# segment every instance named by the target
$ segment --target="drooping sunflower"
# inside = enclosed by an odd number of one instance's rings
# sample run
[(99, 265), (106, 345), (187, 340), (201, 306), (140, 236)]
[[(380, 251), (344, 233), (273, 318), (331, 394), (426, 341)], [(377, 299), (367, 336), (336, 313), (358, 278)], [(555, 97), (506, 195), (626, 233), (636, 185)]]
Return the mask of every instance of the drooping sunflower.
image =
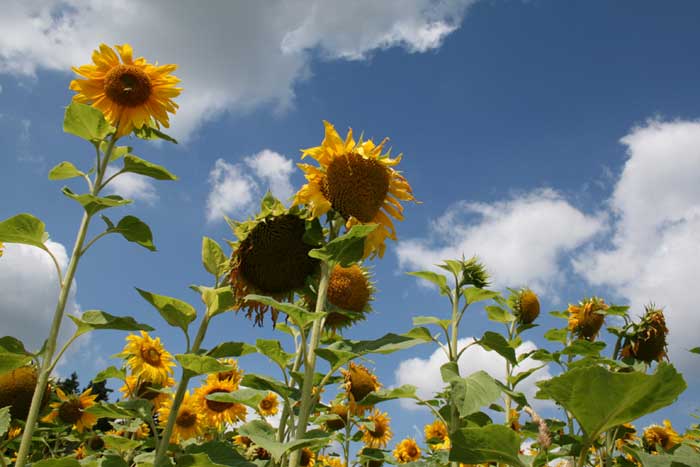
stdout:
[(277, 394), (269, 392), (267, 396), (260, 401), (257, 408), (260, 415), (264, 417), (269, 416), (273, 416), (278, 412), (279, 402)]
[(667, 343), (666, 338), (668, 334), (663, 311), (654, 307), (653, 305), (648, 305), (645, 310), (645, 314), (640, 323), (636, 324), (622, 349), (622, 355), (626, 357), (633, 357), (646, 363), (663, 360), (667, 354)]
[[(182, 403), (178, 411), (171, 437), (170, 442), (176, 444), (183, 440), (194, 438), (201, 436), (207, 426), (203, 415), (200, 411), (196, 398), (187, 391), (184, 396)], [(169, 398), (158, 411), (160, 425), (164, 427), (166, 426), (172, 409), (173, 399)]]
[(518, 323), (527, 325), (533, 323), (540, 313), (540, 305), (538, 297), (531, 289), (521, 289), (518, 293), (515, 299), (515, 312)]
[(329, 310), (324, 326), (329, 330), (334, 331), (348, 327), (357, 322), (365, 319), (366, 315), (371, 309), (370, 303), (373, 297), (374, 288), (370, 278), (369, 270), (357, 264), (353, 264), (349, 267), (343, 267), (335, 264), (330, 276), (327, 295), (327, 299), (330, 304), (340, 310)]
[[(290, 300), (294, 293), (305, 286), (307, 278), (315, 274), (318, 268), (318, 260), (308, 256), (309, 251), (316, 247), (305, 240), (307, 221), (301, 217), (297, 209), (288, 210), (277, 200), (268, 193), (261, 203), (261, 211), (252, 219), (245, 222), (233, 223), (233, 229), (238, 241), (232, 244), (233, 250), (231, 261), (230, 282), (234, 293), (235, 303), (234, 308), (238, 310), (244, 309), (247, 317), (254, 319), (255, 324), (262, 326), (265, 314), (270, 307), (259, 302), (246, 300), (245, 297), (250, 294), (270, 296), (280, 300)], [(271, 309), (272, 321), (276, 322), (277, 310)]]
[(680, 443), (682, 440), (681, 436), (674, 430), (670, 421), (665, 419), (663, 422), (663, 426), (657, 425), (653, 425), (648, 427), (644, 430), (642, 438), (644, 447), (648, 452), (656, 452), (659, 445), (665, 450), (671, 449)]
[[(23, 366), (2, 374), (0, 374), (0, 407), (10, 406), (10, 413), (12, 418), (18, 420), (25, 420), (29, 412), (33, 395), (38, 381), (38, 372), (36, 368), (32, 366)], [(42, 405), (43, 408), (48, 401), (50, 392), (47, 384)]]
[(375, 375), (370, 372), (367, 368), (360, 364), (355, 364), (354, 362), (350, 362), (347, 370), (341, 369), (345, 381), (344, 386), (347, 392), (349, 401), (349, 408), (352, 413), (360, 415), (370, 407), (357, 404), (373, 391), (377, 391), (381, 387)]
[(313, 467), (315, 463), (315, 453), (311, 449), (307, 448), (302, 448), (301, 451), (300, 459), (299, 463), (300, 467)]
[(369, 421), (373, 423), (374, 427), (371, 428), (364, 424), (359, 427), (363, 433), (362, 440), (368, 448), (384, 449), (390, 440), (393, 434), (390, 427), (390, 419), (387, 413), (383, 413), (376, 409), (373, 412), (368, 418)]
[(348, 420), (349, 411), (348, 410), (348, 406), (344, 404), (335, 404), (335, 403), (330, 406), (328, 410), (328, 414), (336, 415), (339, 418), (330, 419), (325, 421), (324, 425), (326, 430), (331, 431), (336, 431), (341, 429), (345, 427)]
[(309, 156), (319, 163), (318, 167), (307, 164), (298, 164), (304, 172), (308, 183), (296, 193), (294, 204), (308, 204), (314, 217), (318, 217), (332, 209), (342, 215), (346, 222), (347, 229), (357, 224), (378, 224), (377, 228), (365, 239), (364, 257), (373, 256), (383, 257), (386, 237), (396, 241), (396, 234), (391, 217), (397, 220), (403, 220), (403, 207), (400, 201), (415, 201), (411, 187), (403, 176), (393, 168), (401, 161), (401, 155), (391, 159), (389, 152), (383, 153), (386, 138), (378, 146), (371, 140), (356, 142), (350, 129), (344, 141), (331, 123), (324, 121), (325, 137), (320, 146), (302, 150), (302, 159)]
[(67, 396), (60, 388), (56, 387), (55, 391), (60, 401), (49, 404), (53, 410), (41, 421), (48, 422), (54, 422), (58, 419), (59, 422), (72, 425), (78, 432), (82, 433), (86, 428), (89, 429), (97, 422), (97, 417), (84, 411), (95, 404), (95, 400), (97, 396), (92, 394), (92, 387), (85, 390), (80, 396), (72, 394)]
[(451, 443), (445, 423), (440, 420), (436, 420), (431, 424), (425, 425), (424, 430), (426, 441), (430, 448), (435, 450), (450, 449)]
[(172, 355), (166, 351), (159, 338), (152, 339), (147, 332), (141, 330), (141, 337), (133, 334), (126, 337), (127, 343), (124, 348), (122, 355), (127, 359), (127, 365), (131, 368), (133, 375), (140, 377), (145, 381), (163, 386), (167, 385), (169, 379), (173, 372), (172, 366), (175, 366)]
[(602, 299), (595, 297), (584, 300), (577, 305), (570, 304), (568, 308), (569, 315), (568, 322), (569, 330), (573, 333), (577, 334), (578, 338), (593, 341), (596, 337), (605, 320), (605, 315), (599, 312), (610, 308)]
[(411, 438), (405, 438), (397, 445), (393, 452), (395, 458), (399, 464), (402, 464), (419, 460), (421, 456), (421, 451), (415, 440)]
[(219, 379), (218, 374), (209, 374), (204, 385), (197, 389), (195, 393), (195, 398), (198, 404), (200, 412), (206, 419), (209, 425), (216, 427), (220, 427), (226, 423), (231, 424), (241, 421), (245, 421), (247, 413), (246, 407), (239, 403), (214, 401), (206, 398), (210, 394), (235, 392), (239, 387), (238, 383), (232, 378)]
[(161, 391), (162, 389), (175, 386), (175, 382), (173, 378), (168, 377), (164, 384), (156, 383), (146, 380), (141, 377), (133, 375), (126, 376), (125, 384), (120, 388), (120, 392), (123, 394), (124, 398), (133, 399), (144, 399), (152, 402), (154, 410), (158, 410), (163, 404), (163, 403), (169, 399), (170, 395)]
[(114, 46), (119, 55), (107, 45), (101, 44), (98, 50), (93, 51), (92, 64), (71, 68), (74, 72), (84, 78), (71, 81), (69, 88), (78, 93), (72, 97), (74, 101), (91, 105), (101, 111), (113, 126), (118, 126), (116, 136), (121, 137), (145, 126), (169, 127), (169, 113), (175, 114), (179, 106), (172, 100), (183, 91), (175, 85), (181, 80), (171, 74), (178, 66), (173, 64), (164, 65), (150, 64), (142, 57), (134, 59), (132, 47), (128, 44)]

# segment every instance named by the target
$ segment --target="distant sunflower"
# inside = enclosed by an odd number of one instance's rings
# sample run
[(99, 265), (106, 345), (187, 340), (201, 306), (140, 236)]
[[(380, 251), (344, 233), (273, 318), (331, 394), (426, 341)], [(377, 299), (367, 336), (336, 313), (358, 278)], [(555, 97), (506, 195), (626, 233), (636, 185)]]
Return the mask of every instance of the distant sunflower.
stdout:
[(331, 431), (336, 431), (341, 429), (345, 427), (348, 420), (348, 406), (344, 404), (331, 404), (328, 410), (328, 414), (335, 415), (339, 418), (330, 419), (324, 422), (326, 430)]
[(88, 454), (86, 449), (84, 445), (80, 445), (79, 447), (75, 449), (74, 454), (74, 455), (77, 460), (81, 460), (85, 458)]
[(317, 458), (318, 464), (323, 467), (345, 467), (345, 464), (341, 458), (335, 456), (331, 456), (319, 455)]
[(682, 440), (678, 433), (674, 430), (670, 421), (665, 419), (663, 422), (663, 426), (655, 425), (649, 426), (644, 430), (642, 438), (645, 449), (649, 452), (657, 452), (657, 447), (660, 446), (665, 450), (669, 450), (679, 444)]
[(635, 325), (632, 333), (627, 339), (625, 344), (622, 349), (622, 355), (626, 357), (633, 357), (646, 363), (650, 363), (654, 361), (661, 361), (667, 357), (667, 339), (668, 331), (662, 309), (656, 309), (652, 304), (646, 307), (645, 313), (640, 323)]
[(62, 423), (73, 425), (76, 430), (81, 433), (86, 429), (90, 429), (97, 421), (97, 417), (84, 411), (95, 404), (95, 400), (97, 396), (92, 394), (92, 387), (85, 390), (80, 396), (76, 395), (66, 395), (60, 388), (56, 387), (56, 393), (60, 401), (49, 404), (53, 410), (41, 421), (48, 422), (55, 422), (57, 419)]
[(113, 126), (118, 126), (117, 137), (126, 136), (134, 130), (150, 125), (169, 127), (169, 113), (176, 113), (178, 106), (172, 99), (178, 96), (183, 89), (175, 87), (180, 80), (171, 74), (178, 66), (171, 64), (161, 66), (148, 63), (143, 57), (134, 59), (132, 47), (128, 44), (114, 46), (119, 55), (107, 45), (101, 44), (98, 50), (93, 51), (92, 64), (71, 68), (75, 73), (85, 78), (71, 81), (70, 89), (78, 93), (72, 99), (81, 103), (90, 104), (101, 111)]
[(270, 391), (267, 396), (261, 400), (258, 404), (258, 411), (263, 417), (270, 416), (277, 414), (279, 405), (278, 395)]
[(143, 399), (151, 401), (155, 410), (159, 409), (170, 397), (170, 395), (161, 391), (162, 389), (175, 386), (175, 382), (173, 378), (168, 377), (164, 384), (153, 383), (135, 375), (130, 375), (126, 377), (125, 384), (120, 388), (120, 392), (123, 394), (124, 398), (133, 399)]
[(320, 165), (298, 164), (304, 172), (308, 183), (299, 190), (295, 197), (294, 204), (308, 204), (314, 217), (318, 217), (332, 209), (341, 214), (346, 221), (347, 229), (357, 224), (378, 224), (378, 227), (365, 239), (364, 257), (376, 255), (382, 257), (386, 248), (385, 243), (386, 238), (397, 239), (391, 216), (397, 220), (403, 220), (403, 207), (400, 201), (415, 201), (410, 185), (400, 173), (392, 168), (401, 161), (401, 156), (391, 159), (389, 152), (382, 154), (386, 139), (376, 146), (372, 140), (355, 142), (351, 129), (343, 141), (331, 123), (324, 121), (325, 137), (320, 146), (303, 150), (302, 159), (309, 156), (316, 160)]
[(538, 297), (531, 289), (523, 289), (517, 293), (515, 310), (517, 319), (519, 324), (529, 324), (533, 323), (540, 313), (540, 305)]
[(315, 453), (311, 449), (307, 448), (301, 448), (301, 454), (299, 463), (300, 467), (313, 467), (315, 463)]
[(598, 312), (606, 310), (610, 307), (603, 301), (605, 300), (595, 297), (584, 300), (577, 305), (570, 304), (568, 308), (569, 315), (568, 322), (569, 330), (577, 335), (579, 339), (585, 339), (590, 341), (594, 341), (604, 322), (605, 315)]
[(141, 337), (133, 334), (126, 337), (127, 343), (122, 353), (127, 357), (127, 363), (134, 375), (141, 377), (144, 381), (148, 381), (154, 384), (166, 385), (173, 372), (171, 367), (175, 366), (172, 355), (165, 350), (159, 338), (152, 339), (147, 332), (141, 330)]
[(430, 448), (435, 450), (450, 449), (451, 443), (445, 423), (440, 420), (436, 420), (431, 424), (425, 425), (424, 430), (426, 441)]
[(421, 456), (421, 451), (415, 440), (411, 438), (405, 438), (397, 445), (393, 452), (394, 457), (399, 464), (402, 464), (419, 460)]
[[(189, 391), (186, 392), (176, 418), (170, 442), (176, 444), (180, 441), (198, 437), (202, 435), (206, 426), (203, 413), (201, 413), (195, 397), (190, 395)], [(171, 397), (158, 411), (158, 420), (161, 426), (166, 427), (172, 408), (173, 400)]]
[(390, 423), (390, 419), (387, 413), (383, 413), (376, 409), (372, 413), (368, 418), (368, 421), (372, 422), (375, 427), (371, 428), (364, 424), (359, 427), (363, 433), (362, 440), (367, 447), (381, 449), (385, 447), (391, 439), (392, 433), (389, 423)]
[[(230, 281), (234, 294), (235, 302), (234, 309), (244, 309), (248, 318), (254, 319), (255, 324), (262, 326), (265, 314), (270, 307), (258, 302), (245, 300), (246, 295), (253, 294), (270, 296), (279, 300), (290, 299), (296, 291), (305, 286), (307, 277), (312, 275), (318, 270), (318, 260), (308, 256), (309, 251), (315, 247), (305, 241), (307, 221), (300, 216), (296, 209), (288, 210), (278, 201), (268, 194), (262, 202), (261, 212), (249, 221), (235, 223), (234, 233), (238, 238), (238, 242), (232, 244), (234, 250), (231, 259)], [(276, 320), (278, 311), (273, 309), (271, 312), (273, 324)]]
[(342, 310), (330, 310), (325, 320), (325, 327), (333, 331), (350, 326), (355, 323), (364, 319), (367, 312), (371, 310), (370, 303), (374, 290), (368, 269), (356, 264), (346, 268), (336, 264), (331, 273), (327, 295), (327, 299), (330, 304)]
[(357, 414), (361, 414), (370, 407), (356, 404), (372, 392), (377, 390), (381, 387), (375, 375), (370, 372), (367, 368), (360, 364), (355, 364), (354, 362), (350, 362), (347, 370), (343, 369), (341, 371), (345, 380), (344, 387), (348, 394), (349, 402), (349, 406), (352, 413)]
[(214, 401), (206, 398), (209, 395), (219, 393), (231, 393), (239, 388), (238, 383), (229, 378), (219, 379), (217, 374), (209, 374), (204, 385), (196, 390), (195, 397), (201, 414), (208, 420), (208, 424), (212, 426), (220, 427), (226, 423), (231, 424), (241, 421), (245, 421), (247, 413), (245, 406), (239, 403)]

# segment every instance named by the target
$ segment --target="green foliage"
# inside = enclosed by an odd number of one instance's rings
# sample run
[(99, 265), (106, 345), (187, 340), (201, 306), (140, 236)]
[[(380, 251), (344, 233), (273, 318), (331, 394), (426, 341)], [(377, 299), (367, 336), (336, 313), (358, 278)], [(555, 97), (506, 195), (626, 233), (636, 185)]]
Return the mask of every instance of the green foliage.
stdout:
[(293, 357), (295, 355), (285, 352), (278, 340), (256, 339), (256, 346), (259, 352), (267, 357), (272, 361), (282, 368), (284, 368)]
[(46, 250), (44, 243), (48, 240), (48, 235), (45, 231), (45, 224), (37, 218), (27, 213), (16, 215), (0, 222), (0, 242), (25, 244), (37, 247)]
[(106, 138), (109, 134), (114, 133), (115, 129), (105, 119), (101, 111), (88, 105), (76, 102), (72, 102), (66, 109), (64, 118), (63, 127), (64, 131), (96, 144)]
[(219, 344), (207, 352), (207, 355), (214, 358), (237, 357), (257, 352), (256, 347), (243, 342), (225, 342), (220, 344)]
[(244, 388), (239, 390), (228, 393), (215, 393), (207, 395), (206, 399), (226, 403), (240, 403), (257, 410), (258, 405), (268, 394), (268, 390), (260, 390), (248, 388)]
[(211, 274), (217, 277), (222, 276), (228, 268), (228, 260), (221, 247), (216, 241), (208, 237), (202, 237), (202, 260), (204, 268)]
[(113, 223), (108, 217), (102, 216), (103, 221), (107, 224), (107, 228), (106, 232), (121, 234), (127, 241), (136, 243), (151, 251), (156, 251), (153, 241), (152, 233), (149, 226), (138, 218), (134, 216), (128, 215), (121, 219), (116, 226)]
[(399, 387), (391, 389), (382, 389), (370, 392), (365, 398), (357, 402), (363, 405), (374, 405), (381, 402), (403, 398), (412, 399), (416, 399), (416, 387), (412, 385), (403, 385)]
[[(189, 455), (178, 457), (178, 467), (182, 466), (193, 467), (203, 467), (211, 465), (201, 456), (206, 456), (209, 462), (211, 462), (215, 465), (222, 465), (232, 467), (256, 467), (256, 464), (248, 461), (235, 450), (230, 445), (220, 441), (212, 441), (200, 445), (194, 444), (187, 447), (186, 452)], [(191, 461), (186, 458), (192, 457)]]
[(10, 424), (11, 419), (10, 410), (10, 406), (6, 407), (0, 408), (0, 438), (8, 431)]
[(196, 375), (203, 374), (207, 374), (215, 372), (224, 372), (229, 371), (233, 368), (231, 366), (221, 362), (214, 358), (206, 355), (184, 354), (177, 354), (175, 357), (181, 365), (184, 368)]
[(492, 377), (483, 371), (476, 372), (467, 377), (460, 377), (457, 362), (449, 362), (441, 366), (441, 373), (443, 380), (451, 385), (451, 399), (455, 404), (461, 417), (466, 417), (480, 410), (482, 407), (486, 407), (500, 398), (501, 394), (501, 390)]
[(31, 356), (29, 356), (22, 354), (4, 352), (0, 352), (0, 374), (8, 372), (25, 365), (31, 361)]
[(63, 161), (51, 169), (48, 175), (49, 180), (61, 180), (84, 176), (84, 172), (77, 169), (71, 162)]
[(87, 310), (79, 317), (69, 315), (69, 317), (77, 326), (76, 334), (81, 335), (94, 330), (109, 330), (136, 331), (142, 330), (147, 331), (152, 331), (155, 329), (145, 324), (139, 323), (133, 318), (129, 316), (123, 317), (114, 316), (101, 310)]
[(413, 272), (408, 272), (407, 274), (412, 276), (417, 277), (437, 285), (441, 294), (449, 296), (451, 291), (447, 285), (447, 277), (441, 274), (436, 273), (432, 271), (415, 271)]
[(136, 288), (139, 294), (156, 309), (168, 324), (174, 327), (180, 327), (186, 333), (189, 325), (196, 317), (196, 310), (189, 304), (181, 300), (171, 297), (155, 294)]
[(142, 127), (134, 130), (134, 133), (138, 138), (146, 140), (162, 140), (170, 142), (176, 144), (178, 144), (177, 140), (155, 128), (145, 125)]
[(492, 424), (483, 427), (463, 428), (452, 434), (451, 438), (453, 446), (450, 452), (449, 460), (462, 463), (473, 464), (492, 462), (499, 462), (518, 467), (526, 467), (519, 457), (520, 439), (516, 433), (505, 426)]
[(84, 210), (91, 216), (102, 210), (114, 207), (123, 206), (131, 203), (131, 200), (124, 199), (120, 196), (116, 195), (109, 195), (102, 197), (87, 193), (83, 194), (76, 194), (67, 187), (64, 187), (61, 192), (68, 197), (76, 201), (83, 206)]
[(348, 267), (354, 263), (362, 259), (364, 252), (364, 247), (365, 237), (377, 228), (377, 224), (354, 225), (347, 233), (332, 240), (324, 246), (310, 251), (309, 256), (328, 262), (332, 266), (335, 264), (339, 264), (344, 267)]
[(515, 366), (518, 363), (514, 349), (502, 335), (492, 331), (486, 331), (480, 340), (475, 341), (487, 351), (495, 351)]
[(258, 302), (271, 307), (288, 315), (291, 320), (298, 326), (301, 328), (305, 328), (314, 321), (320, 319), (327, 314), (324, 312), (311, 312), (299, 306), (289, 303), (280, 302), (270, 297), (252, 294), (250, 294), (243, 298), (247, 300)]
[(163, 167), (138, 157), (132, 154), (126, 154), (124, 157), (124, 165), (121, 171), (127, 173), (133, 173), (149, 177), (158, 180), (164, 180), (173, 181), (179, 178)]
[(277, 463), (283, 455), (291, 451), (306, 447), (319, 446), (325, 445), (329, 443), (329, 433), (321, 430), (313, 430), (306, 433), (303, 439), (296, 440), (288, 443), (281, 443), (276, 441), (276, 430), (267, 423), (260, 420), (255, 420), (242, 425), (239, 429), (239, 434), (246, 436), (251, 439), (254, 443), (262, 447), (268, 451)]

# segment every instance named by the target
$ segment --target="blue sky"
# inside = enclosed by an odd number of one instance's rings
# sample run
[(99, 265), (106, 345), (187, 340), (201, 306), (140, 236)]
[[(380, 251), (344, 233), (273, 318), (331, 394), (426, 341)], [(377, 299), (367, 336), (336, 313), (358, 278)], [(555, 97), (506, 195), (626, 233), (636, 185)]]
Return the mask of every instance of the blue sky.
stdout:
[[(178, 63), (184, 91), (172, 130), (182, 141), (178, 146), (133, 142), (136, 154), (170, 168), (181, 179), (175, 183), (127, 184), (137, 202), (110, 216), (137, 215), (152, 225), (158, 253), (151, 253), (115, 237), (102, 240), (80, 265), (74, 301), (79, 308), (129, 314), (154, 326), (173, 353), (182, 350), (183, 342), (134, 291), (134, 287), (198, 302), (186, 286), (210, 280), (200, 265), (200, 242), (203, 234), (223, 242), (232, 236), (217, 207), (223, 206), (231, 217), (244, 218), (255, 210), (232, 186), (243, 186), (256, 196), (270, 187), (282, 195), (304, 183), (300, 171), (289, 168), (298, 161), (299, 149), (320, 144), (324, 118), (343, 132), (349, 127), (377, 140), (389, 135), (394, 151), (406, 155), (400, 167), (422, 204), (407, 206), (405, 221), (398, 226), (400, 243), (390, 245), (384, 260), (373, 262), (378, 288), (374, 316), (347, 334), (356, 339), (409, 330), (412, 316), (448, 313), (436, 292), (402, 274), (455, 254), (482, 255), (498, 287), (531, 285), (540, 295), (544, 311), (561, 309), (587, 295), (600, 294), (615, 303), (632, 303), (635, 316), (650, 299), (667, 308), (672, 354), (690, 382), (699, 383), (698, 361), (683, 350), (698, 345), (699, 322), (693, 313), (692, 291), (700, 266), (699, 228), (700, 110), (697, 18), (700, 8), (696, 2), (575, 2), (494, 0), (436, 3), (424, 1), (347, 5), (316, 4), (214, 5), (196, 12), (160, 10), (155, 6), (106, 12), (80, 2), (32, 7), (12, 2), (0, 24), (0, 136), (5, 155), (0, 176), (0, 219), (25, 211), (44, 219), (53, 240), (70, 249), (81, 212), (71, 201), (60, 195), (61, 183), (46, 180), (47, 170), (64, 159), (86, 168), (92, 159), (89, 146), (61, 132), (62, 111), (70, 100), (70, 66), (88, 63), (90, 50), (100, 43), (132, 43), (136, 54), (164, 63)], [(24, 249), (9, 249), (0, 264), (0, 315), (16, 334), (34, 343), (48, 325), (51, 279), (42, 260)], [(65, 375), (75, 368), (85, 382), (123, 347), (123, 335), (104, 332), (83, 343), (59, 369)], [(277, 337), (271, 330), (254, 328), (243, 317), (230, 314), (219, 317), (206, 342)], [(435, 349), (425, 346), (373, 360), (380, 379), (387, 387), (398, 382), (394, 371), (411, 358), (427, 359)], [(664, 415), (683, 428), (700, 405), (697, 392), (690, 388), (675, 407), (643, 420), (658, 423)], [(387, 403), (397, 434), (417, 435), (428, 415)], [(460, 331), (463, 336), (479, 335), (490, 326), (481, 310), (473, 310)], [(529, 338), (537, 345), (550, 346), (540, 335), (555, 319), (547, 317)], [(243, 369), (261, 364), (255, 357), (244, 357)]]

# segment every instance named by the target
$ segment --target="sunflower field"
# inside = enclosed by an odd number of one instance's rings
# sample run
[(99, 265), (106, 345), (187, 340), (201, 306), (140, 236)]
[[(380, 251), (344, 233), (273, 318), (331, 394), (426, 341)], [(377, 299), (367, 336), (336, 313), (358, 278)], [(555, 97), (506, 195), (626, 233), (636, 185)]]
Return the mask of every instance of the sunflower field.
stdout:
[[(638, 319), (627, 306), (609, 303), (601, 297), (586, 297), (562, 311), (551, 311), (562, 326), (544, 330), (539, 328), (540, 298), (529, 288), (493, 291), (487, 265), (476, 257), (447, 259), (434, 270), (409, 273), (433, 287), (439, 313), (414, 318), (407, 333), (379, 333), (366, 341), (345, 338), (343, 333), (362, 320), (371, 320), (372, 300), (378, 288), (370, 265), (382, 261), (387, 242), (397, 240), (396, 223), (402, 220), (405, 203), (420, 202), (400, 168), (402, 155), (392, 156), (386, 142), (358, 137), (350, 130), (343, 136), (327, 121), (320, 144), (304, 142), (299, 167), (306, 180), (288, 205), (268, 193), (259, 202), (259, 213), (247, 219), (226, 219), (232, 232), (226, 246), (206, 237), (201, 240), (201, 260), (211, 282), (190, 287), (202, 299), (197, 305), (139, 288), (138, 293), (162, 318), (162, 325), (180, 330), (187, 344), (184, 353), (172, 354), (164, 345), (157, 330), (132, 318), (90, 309), (75, 317), (65, 307), (81, 260), (101, 238), (113, 234), (147, 249), (154, 249), (152, 231), (142, 219), (128, 215), (115, 222), (104, 214), (131, 201), (104, 189), (123, 173), (172, 182), (178, 177), (165, 168), (133, 154), (126, 137), (175, 143), (165, 132), (181, 91), (175, 65), (157, 65), (135, 55), (128, 43), (114, 48), (101, 44), (89, 63), (72, 69), (78, 75), (69, 86), (76, 93), (65, 111), (64, 132), (84, 140), (95, 161), (89, 168), (65, 160), (48, 172), (49, 180), (84, 179), (86, 192), (62, 191), (84, 211), (67, 267), (63, 269), (48, 247), (44, 222), (25, 212), (0, 221), (0, 244), (21, 243), (44, 251), (56, 265), (60, 288), (50, 332), (41, 349), (28, 349), (15, 336), (0, 337), (0, 465), (22, 467), (153, 467), (342, 467), (395, 465), (464, 467), (471, 466), (659, 466), (700, 467), (700, 425), (679, 429), (666, 420), (646, 427), (636, 425), (637, 419), (674, 403), (687, 385), (667, 356), (667, 329), (663, 309), (650, 303)], [(99, 397), (91, 388), (72, 392), (61, 389), (52, 375), (59, 360), (79, 336), (111, 329), (125, 333), (120, 365), (110, 366), (92, 377), (93, 384), (116, 379), (122, 383), (115, 401)], [(368, 360), (420, 345), (435, 346), (448, 361), (440, 368), (443, 389), (428, 399), (420, 398), (413, 386), (386, 387), (375, 375)], [(210, 348), (202, 347), (209, 328), (225, 313), (256, 327), (272, 327), (280, 338), (218, 343)], [(431, 413), (433, 421), (423, 427), (424, 437), (398, 439), (383, 402), (407, 398)], [(499, 355), (506, 377), (498, 381), (485, 370), (460, 375), (459, 359), (471, 345)], [(521, 390), (521, 383), (546, 364), (558, 370), (556, 376), (538, 381), (536, 399), (551, 401), (559, 416), (544, 419)], [(492, 327), (464, 346), (460, 340), (460, 323), (474, 307), (484, 308)], [(253, 353), (266, 357), (279, 371), (264, 375), (244, 366), (240, 358)], [(532, 333), (541, 333), (557, 350), (523, 351), (523, 341)], [(74, 335), (62, 343), (58, 333), (68, 318), (76, 325)], [(88, 240), (88, 227), (104, 221), (104, 231)], [(600, 337), (604, 332), (616, 343), (611, 350)]]

